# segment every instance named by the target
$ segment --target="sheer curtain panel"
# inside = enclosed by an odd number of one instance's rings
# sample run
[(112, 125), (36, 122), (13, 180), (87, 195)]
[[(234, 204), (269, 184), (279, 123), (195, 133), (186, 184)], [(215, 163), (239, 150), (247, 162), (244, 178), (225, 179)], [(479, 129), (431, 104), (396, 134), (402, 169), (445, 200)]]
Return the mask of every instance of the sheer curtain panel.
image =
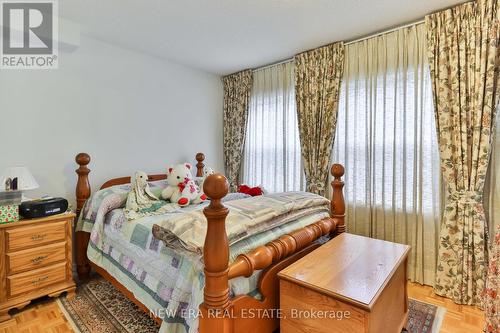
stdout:
[(345, 194), (347, 205), (347, 230), (352, 233), (407, 244), (413, 247), (409, 258), (408, 277), (413, 281), (433, 285), (436, 265), (441, 195), (439, 160), (429, 69), (426, 54), (426, 35), (424, 24), (405, 28), (346, 46), (344, 77), (340, 99), (336, 138), (333, 151), (333, 161), (345, 164)]
[(295, 102), (294, 83), (294, 62), (289, 62), (256, 70), (253, 75), (253, 85), (249, 108), (247, 129), (246, 133), (243, 169), (243, 183), (255, 186), (263, 185), (266, 190), (273, 192), (300, 190), (304, 188), (304, 182)]
[(485, 186), (485, 210), (487, 214), (487, 218), (489, 227), (490, 243), (496, 232), (500, 226), (500, 112), (497, 111), (496, 120), (496, 127), (488, 173)]

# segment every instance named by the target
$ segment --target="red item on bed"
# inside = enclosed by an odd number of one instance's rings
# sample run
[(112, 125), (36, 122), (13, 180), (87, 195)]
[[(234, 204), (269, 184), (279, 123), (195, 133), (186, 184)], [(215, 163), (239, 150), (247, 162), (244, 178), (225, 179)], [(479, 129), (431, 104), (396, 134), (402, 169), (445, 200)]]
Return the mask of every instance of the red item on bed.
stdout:
[(258, 196), (263, 194), (262, 188), (258, 186), (256, 187), (250, 187), (246, 185), (240, 185), (238, 188), (238, 192), (241, 193), (247, 194), (253, 196)]

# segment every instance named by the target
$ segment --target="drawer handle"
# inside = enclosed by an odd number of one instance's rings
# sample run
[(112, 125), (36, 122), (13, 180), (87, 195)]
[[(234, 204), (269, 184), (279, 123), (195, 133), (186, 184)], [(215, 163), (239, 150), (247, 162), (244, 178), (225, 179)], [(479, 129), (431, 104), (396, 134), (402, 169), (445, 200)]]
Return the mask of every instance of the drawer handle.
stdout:
[(31, 280), (32, 284), (36, 285), (48, 279), (48, 276), (42, 276), (44, 277), (40, 277), (37, 279), (32, 281)]
[(35, 265), (39, 264), (48, 257), (46, 256), (39, 256), (37, 257), (32, 259), (31, 262)]
[(41, 240), (45, 239), (46, 235), (47, 234), (38, 234), (36, 235), (32, 235), (31, 239), (34, 241), (41, 241)]

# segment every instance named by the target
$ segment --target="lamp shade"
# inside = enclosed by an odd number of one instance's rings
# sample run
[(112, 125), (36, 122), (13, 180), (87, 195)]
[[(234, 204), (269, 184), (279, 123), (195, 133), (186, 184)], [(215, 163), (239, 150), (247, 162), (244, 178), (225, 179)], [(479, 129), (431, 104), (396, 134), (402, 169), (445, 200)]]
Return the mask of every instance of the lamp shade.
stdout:
[(20, 166), (22, 167), (10, 167), (4, 172), (0, 178), (2, 182), (0, 185), (0, 189), (4, 191), (4, 185), (7, 178), (15, 179), (17, 176), (18, 180), (18, 190), (32, 190), (38, 188), (39, 186), (35, 179), (27, 167)]

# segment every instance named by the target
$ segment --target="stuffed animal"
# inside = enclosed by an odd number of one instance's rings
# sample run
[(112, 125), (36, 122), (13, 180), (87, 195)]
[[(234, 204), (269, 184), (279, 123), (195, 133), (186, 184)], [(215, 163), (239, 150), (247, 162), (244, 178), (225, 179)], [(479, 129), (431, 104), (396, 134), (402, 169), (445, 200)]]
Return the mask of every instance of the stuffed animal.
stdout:
[(149, 187), (148, 181), (148, 177), (146, 173), (142, 171), (137, 171), (131, 178), (131, 190), (128, 195), (125, 210), (125, 214), (128, 219), (133, 219), (139, 217), (139, 213), (140, 211), (149, 209), (156, 204), (159, 203), (159, 199), (152, 193)]
[(149, 187), (148, 181), (148, 177), (146, 173), (142, 171), (137, 171), (131, 178), (131, 190), (128, 195), (126, 205), (126, 209), (136, 211), (142, 208), (148, 207), (159, 200), (151, 191)]
[(131, 190), (128, 195), (124, 212), (127, 220), (134, 220), (145, 216), (158, 215), (173, 211), (179, 208), (178, 204), (173, 204), (159, 199), (151, 190), (149, 186), (147, 173), (137, 170), (131, 178)]
[(258, 196), (264, 194), (263, 188), (259, 186), (255, 187), (252, 187), (252, 188), (246, 185), (240, 185), (238, 188), (238, 192), (241, 193), (247, 194), (253, 196)]
[(203, 186), (204, 182), (208, 176), (209, 176), (216, 173), (215, 172), (211, 167), (205, 166), (203, 169), (203, 176), (199, 178), (198, 184), (200, 188), (201, 192), (203, 192)]
[(170, 202), (179, 204), (181, 206), (186, 206), (192, 203), (196, 204), (204, 201), (207, 199), (206, 195), (202, 193), (194, 181), (191, 172), (191, 165), (188, 163), (174, 165), (168, 169), (167, 176), (167, 180), (168, 186), (162, 191), (162, 198), (166, 200), (170, 200)]

